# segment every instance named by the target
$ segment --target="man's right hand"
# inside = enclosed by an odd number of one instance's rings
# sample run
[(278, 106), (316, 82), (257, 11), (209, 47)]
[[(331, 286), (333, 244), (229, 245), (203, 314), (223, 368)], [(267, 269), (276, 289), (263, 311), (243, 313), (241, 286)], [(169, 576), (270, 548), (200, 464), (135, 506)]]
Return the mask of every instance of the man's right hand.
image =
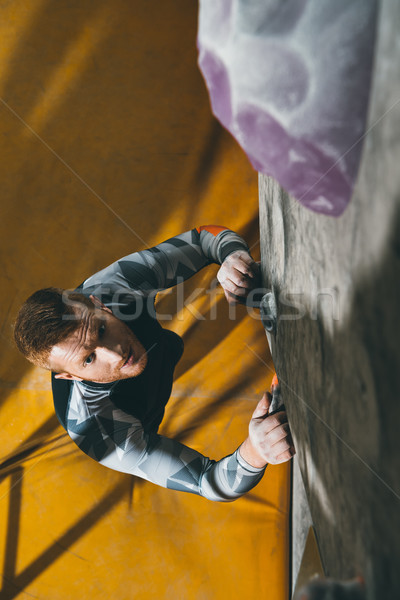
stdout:
[(229, 304), (240, 303), (245, 304), (247, 297), (252, 290), (260, 288), (261, 284), (261, 273), (260, 264), (254, 261), (250, 254), (244, 250), (238, 250), (229, 255), (222, 264), (217, 274), (217, 278), (224, 291), (227, 300)]
[(254, 467), (261, 468), (268, 464), (279, 464), (288, 461), (296, 453), (291, 435), (286, 413), (285, 411), (280, 411), (268, 416), (268, 413), (272, 398), (271, 394), (266, 391), (258, 404), (252, 416), (249, 426), (249, 436), (242, 445), (239, 450), (240, 454), (244, 460)]

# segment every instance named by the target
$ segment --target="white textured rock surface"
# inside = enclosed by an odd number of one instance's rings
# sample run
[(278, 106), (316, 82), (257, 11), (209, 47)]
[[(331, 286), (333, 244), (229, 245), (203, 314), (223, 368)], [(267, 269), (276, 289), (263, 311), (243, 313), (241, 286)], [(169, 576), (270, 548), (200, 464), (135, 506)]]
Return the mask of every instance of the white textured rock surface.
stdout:
[(350, 200), (360, 158), (367, 111), (375, 33), (376, 0), (229, 0), (200, 0), (198, 44), (199, 50), (199, 65), (209, 90), (213, 112), (220, 121), (234, 136), (246, 152), (254, 168), (277, 179), (284, 188), (304, 205), (318, 212), (333, 215), (341, 214)]

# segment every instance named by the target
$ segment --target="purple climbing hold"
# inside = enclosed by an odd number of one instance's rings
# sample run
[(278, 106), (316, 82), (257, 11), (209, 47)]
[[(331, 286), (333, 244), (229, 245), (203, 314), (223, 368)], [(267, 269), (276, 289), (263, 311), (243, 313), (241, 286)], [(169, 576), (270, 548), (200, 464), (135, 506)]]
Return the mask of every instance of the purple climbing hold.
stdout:
[(288, 192), (305, 206), (320, 213), (339, 216), (350, 201), (359, 165), (366, 123), (372, 67), (377, 6), (376, 0), (295, 0), (200, 0), (198, 42), (200, 68), (206, 81), (214, 114), (238, 141), (247, 154), (254, 168), (275, 178)]

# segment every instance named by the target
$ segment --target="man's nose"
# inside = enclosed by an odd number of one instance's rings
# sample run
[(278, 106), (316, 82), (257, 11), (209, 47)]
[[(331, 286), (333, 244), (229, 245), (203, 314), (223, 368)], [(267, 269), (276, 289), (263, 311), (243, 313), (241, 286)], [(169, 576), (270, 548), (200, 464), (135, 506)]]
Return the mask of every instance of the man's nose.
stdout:
[(114, 347), (108, 347), (104, 346), (97, 348), (97, 354), (99, 358), (107, 361), (108, 362), (120, 362), (123, 356), (122, 348), (118, 346)]

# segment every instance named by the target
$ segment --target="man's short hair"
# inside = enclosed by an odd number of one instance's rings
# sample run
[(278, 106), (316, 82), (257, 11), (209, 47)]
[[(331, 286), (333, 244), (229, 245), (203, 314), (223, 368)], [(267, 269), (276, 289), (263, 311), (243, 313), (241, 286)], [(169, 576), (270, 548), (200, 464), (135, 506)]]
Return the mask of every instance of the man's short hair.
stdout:
[(39, 366), (49, 369), (49, 356), (53, 346), (60, 343), (80, 327), (81, 321), (75, 309), (78, 303), (91, 308), (94, 306), (91, 300), (80, 293), (59, 288), (50, 287), (36, 291), (23, 304), (16, 319), (14, 327), (14, 339), (19, 350), (29, 361)]

